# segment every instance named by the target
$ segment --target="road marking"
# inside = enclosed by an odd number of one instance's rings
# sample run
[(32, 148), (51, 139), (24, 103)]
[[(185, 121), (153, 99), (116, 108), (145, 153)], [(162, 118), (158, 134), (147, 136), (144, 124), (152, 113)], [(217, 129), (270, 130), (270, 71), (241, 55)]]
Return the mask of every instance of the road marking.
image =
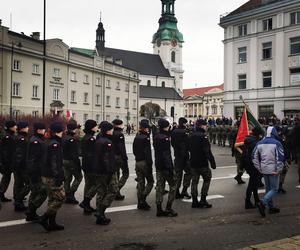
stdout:
[(27, 224), (31, 222), (28, 222), (24, 219), (19, 219), (21, 220), (17, 220), (2, 222), (0, 222), (0, 228), (5, 227), (13, 226), (18, 225)]
[(299, 185), (297, 186), (296, 187), (296, 188), (300, 188), (300, 185)]
[(128, 206), (112, 207), (107, 209), (106, 211), (107, 213), (120, 212), (133, 210), (137, 209), (137, 205), (128, 205)]
[[(220, 195), (209, 195), (206, 197), (207, 200), (220, 199), (226, 198), (224, 196)], [(182, 199), (183, 202), (187, 202), (191, 203), (192, 201), (192, 199)], [(201, 196), (199, 196), (198, 199), (201, 199)]]
[(237, 166), (235, 165), (231, 165), (233, 166), (229, 166), (217, 167), (217, 169), (224, 169), (237, 168)]

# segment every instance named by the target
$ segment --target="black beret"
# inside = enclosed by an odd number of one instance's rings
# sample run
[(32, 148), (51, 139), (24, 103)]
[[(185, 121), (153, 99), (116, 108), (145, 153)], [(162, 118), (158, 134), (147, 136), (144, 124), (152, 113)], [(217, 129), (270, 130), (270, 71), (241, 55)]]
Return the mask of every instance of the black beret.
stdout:
[(44, 123), (40, 122), (37, 122), (33, 124), (33, 127), (34, 131), (41, 129), (46, 129), (46, 127)]
[(179, 125), (187, 124), (188, 122), (186, 118), (182, 117), (178, 119), (180, 120), (178, 121)]
[(102, 121), (100, 124), (101, 133), (105, 134), (106, 132), (112, 129), (113, 129), (113, 125), (110, 123), (106, 121)]
[(122, 125), (123, 123), (123, 121), (119, 119), (115, 119), (111, 122), (115, 125)]
[(8, 129), (13, 127), (17, 125), (15, 121), (11, 120), (7, 121), (5, 123), (5, 128)]
[(89, 131), (95, 127), (97, 127), (97, 122), (94, 120), (89, 119), (89, 121), (88, 119), (85, 123), (85, 129), (84, 127), (85, 131)]
[(50, 125), (50, 130), (54, 133), (58, 133), (63, 132), (64, 129), (62, 123), (58, 122), (55, 122)]
[(207, 125), (207, 122), (203, 119), (198, 119), (196, 122), (196, 126), (198, 126), (198, 127), (203, 125)]
[(145, 119), (142, 119), (140, 122), (140, 127), (143, 128), (150, 128), (149, 120)]
[(168, 122), (166, 119), (160, 118), (158, 121), (158, 126), (161, 128), (166, 128), (170, 126), (169, 120)]
[(67, 129), (70, 130), (74, 130), (78, 128), (78, 126), (76, 122), (74, 121), (70, 122), (67, 124)]
[(19, 121), (17, 124), (18, 130), (28, 127), (29, 127), (29, 123), (26, 121)]

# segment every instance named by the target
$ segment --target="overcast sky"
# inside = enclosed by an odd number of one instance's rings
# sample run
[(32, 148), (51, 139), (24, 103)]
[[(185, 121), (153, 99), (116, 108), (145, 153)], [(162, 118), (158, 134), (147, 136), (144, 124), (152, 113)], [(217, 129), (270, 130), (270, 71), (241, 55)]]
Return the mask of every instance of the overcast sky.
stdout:
[[(71, 47), (94, 48), (95, 44), (95, 31), (99, 22), (100, 10), (102, 14), (102, 19), (106, 32), (106, 47), (152, 53), (152, 46), (151, 42), (152, 36), (158, 29), (158, 21), (161, 14), (161, 0), (67, 0), (47, 0), (47, 38), (60, 38)], [(178, 20), (178, 28), (183, 33), (185, 42), (183, 48), (184, 88), (189, 88), (220, 84), (223, 83), (223, 29), (218, 26), (220, 15), (232, 11), (248, 0), (212, 0), (208, 1), (196, 0), (175, 0), (175, 13)], [(7, 0), (1, 2), (0, 15), (3, 25), (10, 27), (10, 14), (12, 14), (12, 30), (18, 32), (23, 32), (28, 35), (33, 31), (42, 31), (43, 25), (43, 0)]]

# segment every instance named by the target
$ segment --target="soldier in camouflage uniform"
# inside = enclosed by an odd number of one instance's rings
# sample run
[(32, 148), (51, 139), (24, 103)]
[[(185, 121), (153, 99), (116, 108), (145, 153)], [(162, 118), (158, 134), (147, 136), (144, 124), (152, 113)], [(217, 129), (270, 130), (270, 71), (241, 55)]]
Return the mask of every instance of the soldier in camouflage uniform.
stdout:
[(217, 132), (217, 136), (218, 146), (221, 146), (222, 144), (222, 136), (223, 130), (221, 125), (217, 125), (217, 130), (216, 128)]
[(212, 130), (212, 125), (209, 125), (208, 128), (208, 132), (207, 130), (209, 138), (209, 142), (212, 143), (213, 139), (212, 133), (213, 135)]
[[(136, 161), (136, 165), (135, 169), (137, 177), (137, 192), (138, 204), (137, 208), (143, 210), (147, 210), (151, 209), (150, 205), (147, 203), (146, 198), (150, 193), (152, 189), (154, 184), (154, 180), (152, 170), (152, 163), (153, 165), (151, 150), (150, 136), (149, 131), (150, 127), (149, 120), (143, 119), (140, 123), (140, 129), (134, 140), (133, 145), (133, 152)], [(146, 180), (147, 184), (145, 185)]]
[(232, 143), (230, 136), (231, 132), (231, 125), (226, 125), (226, 137), (228, 141), (229, 147), (231, 147)]
[[(209, 162), (212, 169), (216, 169), (216, 165), (214, 157), (211, 151), (210, 144), (206, 134), (207, 123), (205, 120), (199, 119), (196, 123), (196, 131), (191, 135), (189, 144), (191, 156), (192, 180), (192, 197), (193, 201), (192, 204), (192, 208), (210, 208), (213, 206), (207, 202), (206, 197), (207, 197), (211, 179), (212, 177), (211, 169), (209, 167)], [(201, 192), (201, 199), (199, 203), (198, 198), (198, 186), (200, 175), (203, 179), (203, 184)]]
[(42, 168), (42, 180), (43, 184), (47, 187), (48, 201), (48, 205), (47, 210), (44, 215), (40, 218), (39, 223), (48, 231), (54, 231), (63, 230), (64, 226), (56, 224), (56, 216), (58, 211), (61, 207), (65, 199), (64, 183), (63, 158), (63, 154), (61, 142), (63, 134), (64, 129), (62, 123), (55, 122), (50, 125), (51, 137), (48, 145), (47, 146), (47, 157), (46, 163)]
[[(175, 197), (176, 189), (176, 183), (173, 163), (171, 153), (170, 135), (169, 128), (170, 130), (170, 125), (168, 121), (164, 119), (159, 119), (158, 124), (159, 128), (159, 132), (154, 136), (153, 146), (155, 151), (155, 161), (157, 181), (156, 188), (156, 193), (157, 217), (174, 217), (178, 214), (172, 209), (172, 205), (174, 201)], [(166, 210), (163, 210), (162, 207), (163, 197), (165, 189), (165, 185), (166, 181), (168, 182), (170, 190), (169, 189), (168, 200)]]
[(100, 125), (101, 133), (97, 137), (95, 148), (95, 157), (94, 166), (97, 183), (97, 198), (96, 200), (97, 208), (95, 216), (97, 217), (96, 224), (101, 225), (108, 225), (111, 220), (105, 216), (105, 210), (110, 207), (118, 191), (118, 182), (117, 169), (115, 159), (115, 155), (113, 147), (112, 139), (113, 135), (113, 125), (107, 121), (103, 121)]
[(15, 122), (13, 121), (7, 121), (5, 124), (5, 134), (1, 141), (1, 154), (2, 166), (1, 170), (2, 178), (0, 184), (0, 198), (2, 202), (9, 202), (12, 200), (5, 197), (5, 193), (7, 190), (10, 183), (12, 171), (13, 171), (13, 157), (15, 149), (15, 135), (17, 130), (17, 126)]
[[(67, 124), (67, 131), (65, 135), (62, 140), (63, 158), (64, 169), (65, 179), (64, 186), (66, 194), (66, 203), (73, 204), (78, 204), (79, 202), (75, 199), (75, 194), (81, 182), (83, 177), (81, 171), (81, 166), (79, 156), (79, 140), (75, 137), (78, 127), (76, 122), (72, 121)], [(73, 177), (75, 178), (72, 184), (71, 184)]]
[(27, 196), (30, 191), (30, 184), (29, 177), (26, 172), (26, 159), (28, 140), (28, 133), (29, 127), (28, 122), (22, 121), (17, 123), (18, 129), (18, 133), (15, 138), (15, 150), (13, 159), (14, 181), (13, 191), (15, 203), (15, 211), (20, 212), (26, 211), (26, 208), (23, 202), (24, 198)]
[(217, 132), (217, 130), (216, 125), (213, 125), (211, 129), (212, 131), (212, 143), (215, 144), (216, 144)]
[[(123, 121), (119, 119), (116, 119), (112, 122), (114, 126), (113, 137), (113, 141), (116, 158), (116, 162), (118, 170), (118, 182), (119, 190), (115, 198), (117, 200), (124, 200), (126, 196), (122, 195), (121, 196), (120, 190), (122, 189), (126, 182), (129, 177), (128, 157), (127, 156), (125, 144), (125, 137), (123, 133)], [(120, 171), (122, 171), (122, 175), (120, 178)]]
[(225, 147), (227, 138), (227, 129), (225, 124), (223, 124), (222, 127), (222, 146)]
[(41, 172), (42, 166), (46, 165), (46, 144), (44, 136), (46, 128), (44, 123), (35, 123), (33, 126), (33, 130), (34, 134), (30, 137), (28, 145), (27, 154), (27, 159), (26, 164), (28, 176), (30, 177), (30, 189), (31, 193), (30, 193), (28, 205), (28, 209), (26, 213), (26, 221), (35, 221), (39, 218), (36, 212), (39, 207), (43, 204), (47, 197), (47, 191), (46, 187), (42, 182), (41, 176)]

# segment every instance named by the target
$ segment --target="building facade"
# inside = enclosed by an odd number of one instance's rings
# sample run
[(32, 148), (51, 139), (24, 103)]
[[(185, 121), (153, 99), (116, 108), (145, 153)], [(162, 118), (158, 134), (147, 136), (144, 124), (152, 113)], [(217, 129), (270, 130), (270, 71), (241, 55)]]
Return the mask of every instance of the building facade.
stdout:
[(278, 118), (300, 116), (300, 2), (296, 0), (250, 0), (244, 5), (220, 19), (220, 25), (224, 30), (224, 115), (228, 117), (231, 116), (239, 117), (243, 109), (243, 104), (240, 98), (241, 96), (247, 102), (256, 117), (269, 117), (275, 114)]
[(186, 118), (191, 120), (197, 119), (198, 117), (213, 118), (215, 119), (223, 117), (223, 111), (224, 105), (223, 101), (224, 95), (223, 90), (224, 84), (220, 85), (208, 87), (196, 88), (187, 89), (183, 89), (184, 99), (184, 113)]
[[(70, 48), (61, 39), (51, 39), (46, 41), (46, 54), (45, 109), (46, 113), (64, 114), (71, 113), (72, 117), (80, 123), (84, 123), (88, 119), (94, 119), (99, 122), (103, 120), (110, 121), (115, 118), (119, 118), (132, 123), (137, 124), (138, 120), (139, 83), (138, 72), (109, 61), (103, 57), (96, 54), (81, 53)], [(11, 31), (0, 24), (0, 113), (5, 116), (11, 112), (14, 118), (24, 114), (30, 114), (34, 116), (42, 116), (43, 70), (43, 43), (39, 38), (39, 34), (34, 32), (32, 36), (28, 36)]]

